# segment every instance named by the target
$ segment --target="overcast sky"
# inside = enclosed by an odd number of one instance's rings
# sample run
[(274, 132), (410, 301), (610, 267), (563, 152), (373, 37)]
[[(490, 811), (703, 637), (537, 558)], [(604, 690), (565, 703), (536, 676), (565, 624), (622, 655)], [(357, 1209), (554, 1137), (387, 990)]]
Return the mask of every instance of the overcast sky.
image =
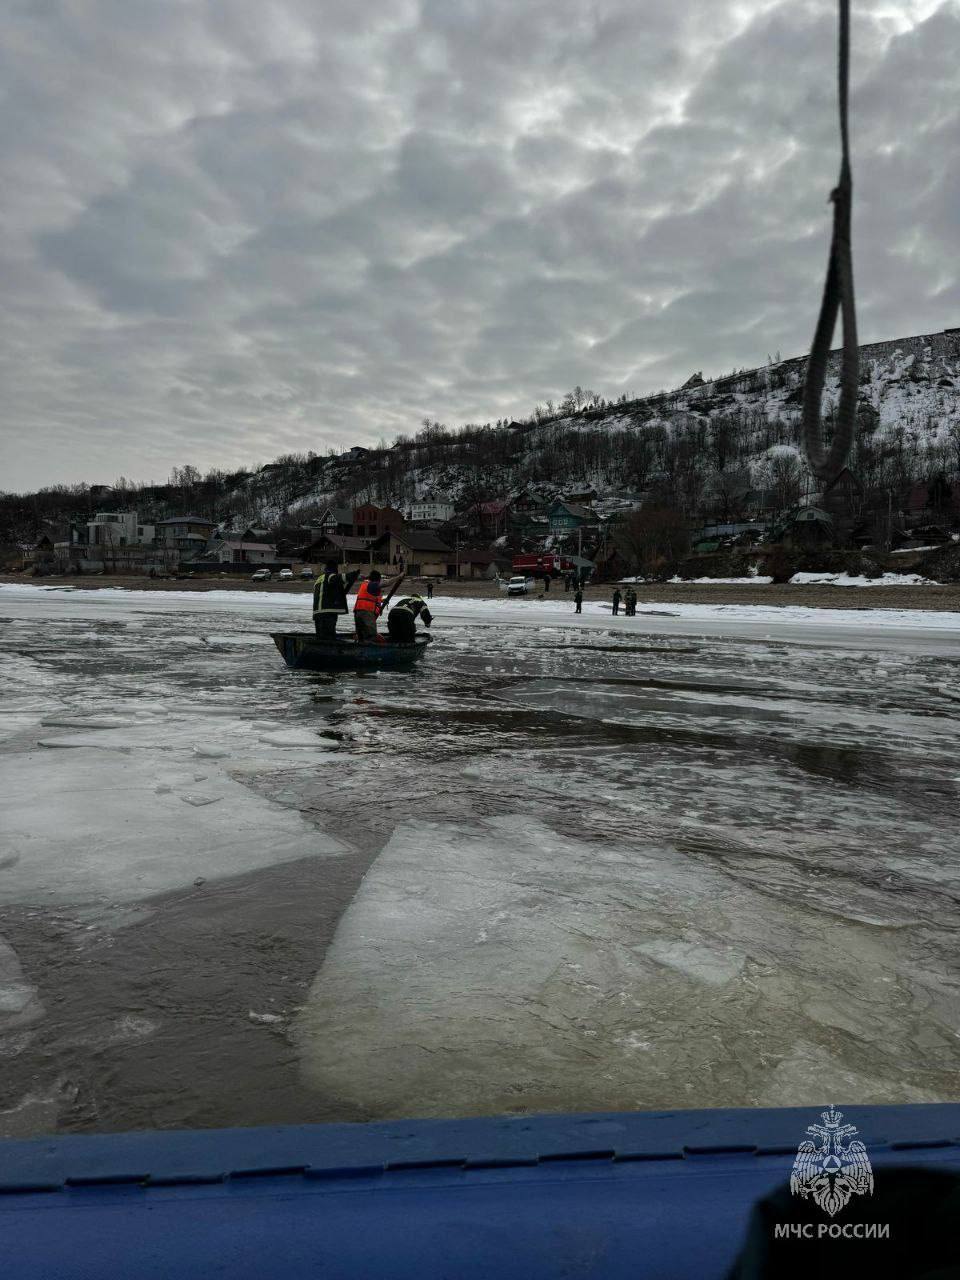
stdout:
[[(235, 467), (294, 450), (324, 450), (415, 431), (425, 414), (453, 425), (516, 416), (580, 383), (610, 397), (673, 386), (697, 369), (716, 373), (802, 352), (812, 336), (829, 239), (828, 195), (837, 173), (834, 0), (7, 0), (0, 36), (0, 433), (0, 490), (63, 482), (166, 478), (173, 465)], [(863, 342), (960, 325), (960, 3), (954, 0), (854, 0), (855, 252)]]

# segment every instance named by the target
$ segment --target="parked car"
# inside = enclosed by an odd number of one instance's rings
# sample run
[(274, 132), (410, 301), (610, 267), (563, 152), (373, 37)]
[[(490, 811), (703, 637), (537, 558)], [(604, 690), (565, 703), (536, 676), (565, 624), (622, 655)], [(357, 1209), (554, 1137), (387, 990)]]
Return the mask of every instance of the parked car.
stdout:
[(300, 577), (303, 579), (312, 579), (315, 575), (315, 569), (311, 566), (305, 565), (300, 568)]
[(507, 592), (508, 596), (521, 595), (528, 593), (528, 579), (522, 575), (511, 576), (507, 583)]
[(292, 581), (294, 576), (291, 568), (285, 568), (278, 572), (278, 579), (282, 581)]
[(272, 577), (272, 572), (268, 569), (264, 568), (255, 571), (251, 576), (251, 581), (269, 581)]

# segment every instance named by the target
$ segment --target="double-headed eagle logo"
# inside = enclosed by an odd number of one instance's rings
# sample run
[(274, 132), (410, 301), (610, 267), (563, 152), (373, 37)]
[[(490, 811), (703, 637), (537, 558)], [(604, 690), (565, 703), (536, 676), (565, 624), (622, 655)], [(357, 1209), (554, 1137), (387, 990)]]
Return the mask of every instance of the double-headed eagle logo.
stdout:
[(816, 1204), (832, 1218), (847, 1205), (853, 1195), (872, 1194), (874, 1186), (872, 1168), (863, 1142), (854, 1138), (858, 1131), (854, 1125), (841, 1124), (842, 1113), (832, 1107), (821, 1114), (823, 1124), (808, 1125), (806, 1132), (811, 1136), (800, 1143), (794, 1163), (790, 1181), (791, 1193), (802, 1198), (812, 1197)]

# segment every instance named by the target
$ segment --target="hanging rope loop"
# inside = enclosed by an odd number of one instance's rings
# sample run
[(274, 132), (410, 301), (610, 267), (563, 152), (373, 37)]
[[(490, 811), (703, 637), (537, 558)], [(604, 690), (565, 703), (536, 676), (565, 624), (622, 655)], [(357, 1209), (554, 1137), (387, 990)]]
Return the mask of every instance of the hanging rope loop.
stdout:
[[(830, 198), (833, 204), (833, 227), (828, 268), (820, 311), (808, 362), (804, 391), (802, 423), (804, 447), (811, 472), (827, 486), (834, 481), (847, 462), (855, 438), (859, 372), (859, 356), (853, 276), (851, 223), (852, 181), (849, 152), (848, 107), (849, 73), (849, 0), (839, 0), (839, 51), (838, 82), (839, 116), (842, 154), (839, 181)], [(821, 406), (830, 349), (838, 313), (842, 315), (843, 341), (839, 404), (834, 435), (829, 450), (825, 449), (822, 433)]]

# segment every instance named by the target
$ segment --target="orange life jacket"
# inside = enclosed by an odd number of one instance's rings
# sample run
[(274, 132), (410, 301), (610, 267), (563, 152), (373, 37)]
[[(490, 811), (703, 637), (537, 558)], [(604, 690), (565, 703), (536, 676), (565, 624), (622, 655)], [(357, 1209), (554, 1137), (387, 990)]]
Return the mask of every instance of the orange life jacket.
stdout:
[(379, 595), (371, 592), (369, 581), (365, 580), (361, 583), (357, 593), (355, 605), (355, 612), (371, 611), (378, 614), (382, 611), (383, 605)]

